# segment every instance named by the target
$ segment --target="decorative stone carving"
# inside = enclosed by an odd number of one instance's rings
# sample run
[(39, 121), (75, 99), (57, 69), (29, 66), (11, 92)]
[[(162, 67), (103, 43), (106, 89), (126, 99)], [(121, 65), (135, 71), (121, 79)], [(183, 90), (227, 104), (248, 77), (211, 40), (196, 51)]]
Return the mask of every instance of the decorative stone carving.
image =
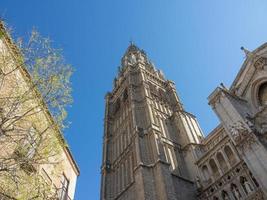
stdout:
[(138, 51), (137, 61), (142, 63), (146, 62), (145, 61), (144, 57), (140, 51)]
[(265, 134), (267, 131), (267, 106), (266, 106), (262, 108), (261, 111), (256, 114), (254, 118), (255, 124), (257, 129), (261, 134)]
[(128, 60), (127, 56), (125, 56), (122, 61), (122, 64), (124, 67), (127, 66), (128, 62), (127, 60)]
[(223, 200), (230, 200), (229, 196), (227, 192), (223, 190), (222, 192), (222, 196)]
[(136, 57), (132, 52), (129, 56), (128, 61), (130, 65), (132, 65), (136, 63), (137, 62)]
[(111, 164), (109, 160), (107, 160), (106, 163), (106, 171), (109, 173), (111, 170)]
[(202, 185), (200, 180), (198, 176), (196, 178), (196, 185), (198, 190), (200, 191), (202, 189)]
[(237, 122), (239, 123), (234, 123), (230, 128), (231, 135), (233, 139), (236, 143), (240, 143), (244, 138), (245, 137), (248, 135), (248, 130), (246, 126), (241, 122)]
[(139, 137), (143, 138), (144, 136), (144, 129), (140, 127), (136, 126), (136, 130), (138, 134)]
[(240, 147), (242, 151), (245, 149), (250, 148), (252, 144), (256, 142), (254, 135), (248, 128), (244, 123), (240, 122), (236, 123), (235, 123), (231, 126), (230, 127), (230, 133), (232, 137), (232, 138), (236, 144), (236, 145)]
[(114, 78), (113, 83), (114, 88), (118, 87), (117, 86), (117, 82), (118, 82), (117, 78)]
[(244, 186), (248, 194), (252, 193), (253, 191), (251, 184), (246, 180), (244, 182)]
[(267, 83), (265, 79), (265, 82), (264, 82), (260, 84), (259, 85), (258, 89), (254, 91), (258, 92), (256, 93), (256, 97), (260, 107), (263, 107), (267, 105)]
[(241, 197), (239, 190), (236, 188), (235, 187), (233, 191), (235, 199), (239, 200)]
[(248, 116), (247, 118), (248, 120), (252, 125), (252, 130), (259, 139), (260, 142), (267, 146), (267, 106), (265, 106), (261, 108), (261, 110), (252, 117)]
[(267, 59), (263, 57), (258, 58), (255, 62), (254, 65), (254, 67), (257, 69), (261, 69), (262, 70), (265, 64), (266, 66), (267, 62)]

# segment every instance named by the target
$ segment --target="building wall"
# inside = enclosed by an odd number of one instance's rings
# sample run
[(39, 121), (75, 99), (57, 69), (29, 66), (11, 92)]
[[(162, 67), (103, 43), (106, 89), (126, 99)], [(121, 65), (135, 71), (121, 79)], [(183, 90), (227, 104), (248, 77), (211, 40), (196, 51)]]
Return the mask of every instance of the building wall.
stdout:
[[(61, 188), (60, 179), (61, 181), (63, 173), (70, 182), (68, 193), (69, 196), (72, 200), (74, 197), (76, 181), (79, 174), (79, 170), (67, 146), (62, 141), (64, 140), (58, 128), (52, 126), (53, 120), (47, 108), (41, 103), (42, 101), (35, 90), (30, 91), (31, 83), (30, 77), (27, 71), (17, 60), (20, 56), (20, 55), (16, 47), (12, 42), (10, 37), (6, 31), (3, 24), (1, 22), (0, 27), (1, 36), (0, 39), (1, 75), (1, 97), (11, 96), (13, 95), (25, 93), (29, 90), (28, 98), (30, 99), (19, 105), (17, 113), (22, 113), (35, 107), (37, 107), (31, 112), (35, 114), (30, 115), (19, 122), (20, 126), (26, 129), (34, 124), (36, 129), (41, 130), (49, 127), (43, 136), (42, 144), (44, 149), (55, 144), (55, 149), (54, 151), (57, 155), (50, 158), (49, 164), (42, 164), (37, 166), (37, 173), (40, 173), (48, 184), (52, 187)], [(5, 146), (8, 155), (16, 149), (16, 144), (9, 142), (2, 142), (1, 147)], [(7, 104), (1, 105), (4, 110), (9, 108)], [(56, 149), (56, 144), (60, 144), (58, 149)], [(21, 137), (16, 132), (17, 137)], [(4, 59), (6, 59), (5, 64)]]

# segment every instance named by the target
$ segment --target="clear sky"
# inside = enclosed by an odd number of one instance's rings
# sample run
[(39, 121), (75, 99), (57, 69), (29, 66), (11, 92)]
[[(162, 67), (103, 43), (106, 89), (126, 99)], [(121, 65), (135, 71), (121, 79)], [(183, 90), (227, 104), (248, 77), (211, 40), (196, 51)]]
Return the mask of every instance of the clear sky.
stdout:
[(267, 0), (183, 0), (93, 0), (0, 0), (0, 14), (13, 29), (16, 35), (22, 36), (28, 33), (34, 26), (44, 35), (52, 38), (56, 46), (63, 48), (67, 62), (75, 66), (75, 72), (72, 79), (74, 101), (73, 106), (69, 110), (69, 119), (72, 123), (70, 127), (65, 134), (75, 157), (80, 167), (81, 175), (78, 180), (76, 194), (76, 200), (99, 200), (100, 180), (100, 167), (101, 163), (104, 109), (104, 94), (112, 88), (112, 82), (123, 54), (131, 40), (146, 51), (156, 67), (162, 69), (168, 79), (175, 81), (177, 89), (186, 109), (197, 116), (203, 130), (207, 135), (218, 123), (218, 119), (207, 104), (207, 96), (222, 82), (229, 87), (244, 60), (244, 54), (240, 49), (241, 45), (252, 50), (267, 41)]

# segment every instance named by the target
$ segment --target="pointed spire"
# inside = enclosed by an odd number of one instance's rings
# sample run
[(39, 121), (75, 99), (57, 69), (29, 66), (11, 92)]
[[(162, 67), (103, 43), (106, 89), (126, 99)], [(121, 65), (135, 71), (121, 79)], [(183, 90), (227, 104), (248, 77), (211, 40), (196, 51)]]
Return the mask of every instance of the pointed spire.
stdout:
[(252, 52), (251, 52), (242, 46), (241, 48), (242, 52), (243, 50), (247, 58), (248, 57), (249, 57), (253, 55)]
[(130, 42), (130, 46), (133, 46), (134, 44), (133, 40), (132, 39), (128, 42)]
[(132, 40), (130, 40), (130, 44), (128, 48), (127, 49), (126, 54), (130, 52), (139, 51), (140, 50), (135, 44)]

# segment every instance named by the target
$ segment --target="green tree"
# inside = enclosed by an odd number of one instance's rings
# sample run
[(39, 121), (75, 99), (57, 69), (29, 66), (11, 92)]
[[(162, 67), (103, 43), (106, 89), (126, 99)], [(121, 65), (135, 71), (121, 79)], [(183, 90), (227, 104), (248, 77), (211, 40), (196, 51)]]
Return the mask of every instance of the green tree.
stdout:
[(60, 170), (61, 159), (59, 155), (62, 150), (62, 146), (66, 145), (61, 132), (67, 126), (66, 119), (67, 113), (66, 109), (72, 102), (70, 78), (73, 72), (73, 67), (65, 62), (61, 49), (53, 48), (50, 39), (42, 36), (34, 29), (27, 40), (19, 39), (17, 44), (12, 43), (11, 37), (1, 23), (0, 36), (0, 138), (0, 195), (9, 199), (56, 199), (56, 191), (45, 179), (40, 172), (42, 166), (53, 166), (53, 173), (57, 174)]

